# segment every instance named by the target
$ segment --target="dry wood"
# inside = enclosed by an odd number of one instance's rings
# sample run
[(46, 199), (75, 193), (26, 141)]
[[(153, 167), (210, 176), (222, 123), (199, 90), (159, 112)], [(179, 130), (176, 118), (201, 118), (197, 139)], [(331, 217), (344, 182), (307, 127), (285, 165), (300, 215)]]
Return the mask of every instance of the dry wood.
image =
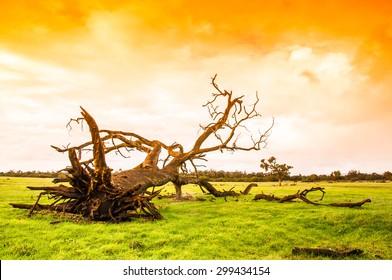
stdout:
[(263, 193), (259, 194), (257, 194), (253, 200), (261, 200), (261, 199), (269, 201), (279, 201), (280, 199), (279, 197), (275, 197), (272, 193), (272, 195), (267, 195)]
[(217, 190), (213, 185), (208, 182), (204, 180), (200, 180), (199, 183), (200, 186), (204, 188), (211, 194), (215, 197), (236, 197), (241, 195), (231, 189), (228, 191), (224, 191), (226, 190), (221, 191)]
[(308, 193), (318, 191), (322, 192), (321, 198), (317, 201), (321, 201), (324, 197), (325, 193), (324, 188), (320, 187), (311, 187), (313, 188), (303, 190), (303, 191), (298, 190), (297, 193), (288, 195), (281, 198), (276, 197), (272, 194), (273, 195), (268, 195), (261, 193), (262, 194), (257, 194), (253, 200), (259, 200), (261, 199), (269, 201), (277, 201), (280, 203), (290, 202), (296, 199), (302, 200), (303, 201), (308, 204), (319, 206), (319, 205), (323, 206), (346, 207), (352, 208), (355, 207), (361, 207), (364, 203), (368, 202), (372, 202), (370, 198), (368, 198), (359, 202), (350, 203), (334, 203), (324, 204), (314, 201), (312, 201), (306, 197)]
[(256, 183), (252, 183), (248, 185), (245, 189), (246, 190), (239, 192), (243, 195), (248, 195), (250, 191), (253, 187), (257, 187), (258, 185)]
[(292, 250), (292, 254), (296, 254), (296, 255), (300, 254), (304, 254), (318, 256), (323, 256), (337, 258), (348, 257), (350, 256), (362, 254), (364, 252), (360, 249), (351, 249), (342, 251), (330, 249), (331, 248), (302, 248), (296, 247)]
[(363, 201), (351, 203), (334, 203), (328, 204), (329, 206), (342, 207), (347, 207), (351, 208), (356, 207), (361, 207), (364, 203), (371, 202), (371, 199), (369, 198), (365, 199)]

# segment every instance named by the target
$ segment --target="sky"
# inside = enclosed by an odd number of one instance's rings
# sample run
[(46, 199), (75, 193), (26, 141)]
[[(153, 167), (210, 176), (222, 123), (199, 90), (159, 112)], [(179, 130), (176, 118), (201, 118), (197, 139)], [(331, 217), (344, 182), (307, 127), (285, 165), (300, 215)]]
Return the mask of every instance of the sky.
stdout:
[[(266, 130), (274, 117), (275, 122), (267, 147), (257, 152), (213, 153), (207, 156), (207, 169), (235, 171), (260, 172), (260, 159), (275, 156), (278, 162), (293, 165), (292, 174), (329, 174), (336, 170), (346, 173), (351, 170), (381, 173), (392, 170), (392, 3), (388, 0), (360, 1), (356, 0), (338, 1), (283, 0), (273, 1), (227, 1), (71, 0), (2, 0), (0, 14), (0, 171), (17, 170), (56, 171), (69, 165), (66, 155), (57, 152), (49, 146), (77, 145), (89, 140), (88, 131), (75, 127), (70, 131), (65, 127), (70, 119), (80, 117), (80, 106), (84, 107), (96, 120), (100, 128), (135, 132), (149, 139), (156, 139), (168, 144), (176, 142), (190, 148), (200, 132), (199, 124), (209, 124), (208, 112), (203, 106), (214, 91), (211, 85), (211, 77), (217, 74), (217, 84), (223, 89), (232, 90), (235, 95), (245, 95), (245, 101), (251, 104), (257, 91), (260, 98), (258, 110), (263, 116), (258, 122), (249, 122), (249, 129)], [(115, 169), (131, 168), (139, 163), (137, 155), (131, 159), (113, 158), (109, 165)]]

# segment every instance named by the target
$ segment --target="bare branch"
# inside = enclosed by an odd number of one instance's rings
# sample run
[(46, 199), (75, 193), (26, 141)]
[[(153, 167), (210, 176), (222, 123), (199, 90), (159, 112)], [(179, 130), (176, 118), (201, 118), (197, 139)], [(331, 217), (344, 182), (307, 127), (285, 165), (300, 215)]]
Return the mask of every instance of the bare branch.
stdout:
[(71, 123), (73, 122), (77, 122), (76, 123), (81, 125), (81, 129), (83, 130), (83, 121), (85, 120), (84, 117), (80, 117), (82, 118), (78, 118), (74, 119), (72, 117), (68, 123), (67, 122), (66, 128), (69, 128), (68, 132), (70, 132), (72, 129)]

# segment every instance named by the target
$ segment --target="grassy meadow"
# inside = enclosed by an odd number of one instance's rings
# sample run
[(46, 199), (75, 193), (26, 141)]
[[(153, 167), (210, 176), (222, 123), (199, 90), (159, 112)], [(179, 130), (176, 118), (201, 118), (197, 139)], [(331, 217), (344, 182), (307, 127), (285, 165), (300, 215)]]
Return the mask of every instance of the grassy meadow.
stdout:
[[(208, 199), (204, 201), (190, 201), (176, 202), (171, 199), (155, 199), (154, 202), (161, 210), (164, 220), (150, 222), (141, 219), (117, 224), (70, 219), (61, 214), (41, 213), (28, 217), (28, 210), (13, 209), (8, 203), (34, 203), (39, 192), (28, 190), (25, 186), (36, 186), (51, 185), (51, 179), (0, 177), (0, 258), (18, 260), (24, 259), (31, 260), (43, 259), (56, 260), (126, 260), (137, 259), (172, 260), (176, 259), (195, 260), (231, 259), (236, 260), (248, 259), (253, 260), (327, 259), (329, 258), (303, 255), (295, 255), (291, 254), (293, 247), (311, 247), (330, 248), (339, 250), (360, 248), (365, 252), (350, 259), (392, 259), (392, 183), (355, 182), (327, 183), (329, 182), (288, 184), (280, 187), (271, 183), (258, 183), (258, 187), (252, 189), (251, 195), (242, 196), (237, 200), (229, 197), (226, 202), (222, 197), (210, 202), (211, 195), (204, 195), (196, 185), (183, 186), (183, 193)], [(257, 193), (273, 193), (277, 196), (296, 193), (298, 189), (309, 188), (313, 186), (325, 187), (324, 203), (358, 201), (371, 197), (372, 202), (364, 204), (361, 208), (344, 208), (308, 205), (303, 202), (281, 204), (274, 202), (252, 200)], [(238, 192), (246, 187), (248, 183), (212, 183), (216, 188), (228, 190), (233, 187)], [(167, 185), (163, 193), (171, 193), (175, 190), (171, 185)], [(320, 192), (308, 194), (311, 199), (320, 198)], [(61, 219), (61, 223), (51, 223)]]

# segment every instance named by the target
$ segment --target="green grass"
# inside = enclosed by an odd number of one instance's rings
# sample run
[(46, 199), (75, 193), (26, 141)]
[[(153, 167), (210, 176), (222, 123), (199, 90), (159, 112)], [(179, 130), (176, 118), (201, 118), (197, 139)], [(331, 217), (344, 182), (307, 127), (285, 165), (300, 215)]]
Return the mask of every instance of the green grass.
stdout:
[[(289, 184), (279, 187), (271, 183), (258, 183), (259, 187), (252, 189), (251, 195), (240, 197), (238, 201), (233, 198), (219, 198), (212, 202), (208, 200), (212, 197), (202, 194), (197, 186), (184, 186), (183, 192), (208, 199), (204, 201), (175, 202), (170, 199), (155, 200), (165, 220), (151, 222), (140, 220), (116, 224), (110, 224), (99, 222), (89, 223), (85, 221), (76, 222), (58, 214), (42, 213), (27, 217), (28, 211), (11, 207), (8, 203), (34, 203), (39, 192), (27, 190), (26, 186), (51, 185), (51, 179), (17, 178), (0, 177), (0, 259), (23, 259), (34, 260), (39, 259), (62, 260), (75, 259), (79, 260), (90, 259), (96, 260), (143, 259), (165, 260), (170, 259), (205, 260), (220, 259), (324, 259), (320, 257), (291, 255), (293, 247), (323, 247), (336, 249), (357, 248), (364, 250), (363, 254), (353, 259), (392, 259), (392, 183), (320, 183), (326, 190), (324, 203), (337, 202), (358, 201), (369, 197), (373, 200), (359, 208), (340, 208), (308, 205), (302, 202), (281, 204), (274, 202), (252, 200), (256, 193), (273, 193), (277, 196), (295, 193), (299, 189), (315, 186), (317, 184), (301, 183), (295, 186)], [(234, 186), (236, 191), (244, 190), (246, 183), (213, 183), (219, 189), (229, 189)], [(309, 193), (309, 198), (316, 199), (320, 197), (320, 193)], [(174, 188), (169, 184), (164, 190), (169, 193), (174, 192)], [(60, 219), (65, 221), (57, 224), (49, 223)]]

